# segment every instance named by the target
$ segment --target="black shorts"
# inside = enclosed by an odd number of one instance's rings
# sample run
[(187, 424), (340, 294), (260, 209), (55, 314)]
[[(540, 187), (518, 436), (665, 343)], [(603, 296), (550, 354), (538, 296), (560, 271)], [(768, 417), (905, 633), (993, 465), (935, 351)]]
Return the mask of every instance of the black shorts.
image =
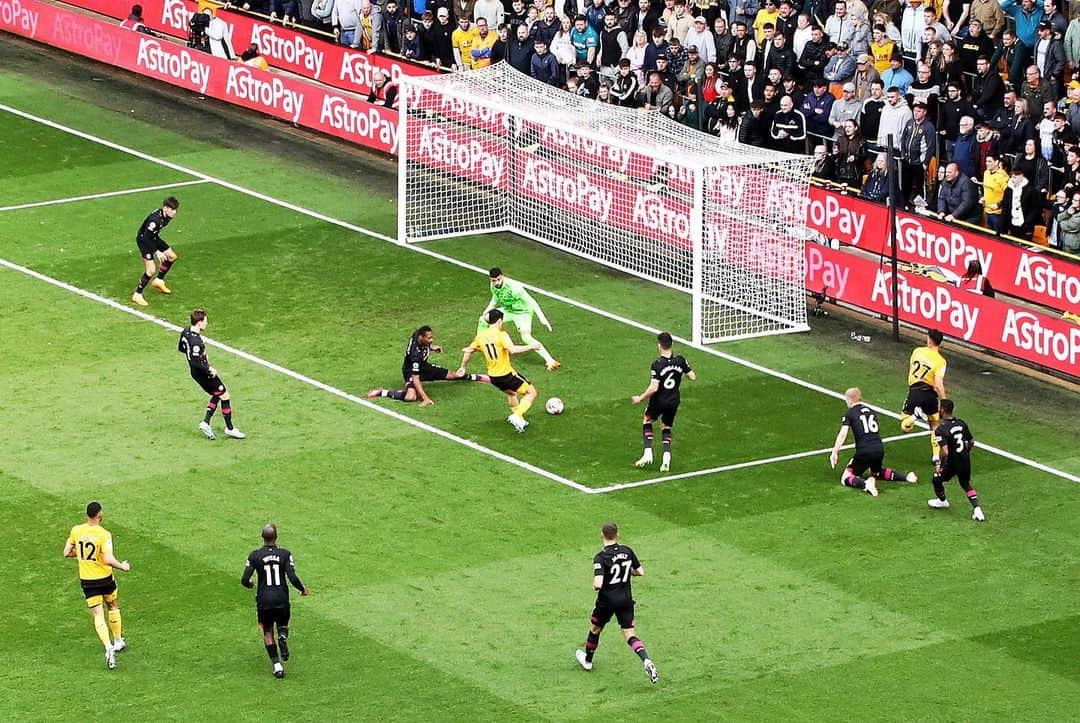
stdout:
[[(420, 366), (419, 376), (421, 382), (437, 381), (441, 381), (446, 379), (449, 373), (448, 369), (438, 366), (424, 363)], [(403, 374), (406, 389), (413, 387), (412, 378), (414, 374), (410, 371)]]
[(860, 476), (868, 469), (875, 477), (882, 474), (883, 470), (884, 448), (879, 449), (863, 450), (864, 451), (857, 450), (847, 465), (856, 476)]
[(657, 401), (653, 396), (649, 402), (644, 414), (650, 422), (659, 419), (666, 427), (672, 427), (678, 410), (679, 401), (667, 402)]
[(111, 575), (105, 578), (90, 580), (80, 580), (81, 586), (84, 593), (84, 598), (89, 599), (98, 596), (110, 596), (117, 591), (117, 586), (114, 577)]
[(909, 387), (908, 395), (902, 410), (904, 414), (913, 415), (916, 408), (921, 408), (922, 412), (928, 417), (938, 414), (938, 395), (935, 390), (924, 387), (916, 386)]
[(944, 482), (956, 477), (958, 481), (964, 484), (970, 483), (971, 477), (971, 471), (970, 458), (951, 454), (947, 458), (941, 474), (941, 480)]
[(272, 631), (274, 626), (281, 627), (288, 627), (290, 619), (290, 606), (274, 608), (257, 608), (258, 625), (265, 631)]
[(511, 393), (526, 393), (531, 383), (524, 377), (516, 373), (511, 373), (506, 375), (491, 377), (491, 383), (497, 388), (504, 392)]
[(152, 261), (155, 257), (155, 252), (164, 252), (170, 249), (169, 245), (159, 238), (158, 239), (147, 241), (137, 240), (137, 245), (141, 255), (144, 260)]
[(212, 375), (192, 370), (191, 373), (192, 378), (202, 387), (205, 392), (215, 397), (220, 397), (227, 391), (225, 386), (217, 375)]
[(613, 616), (615, 616), (621, 629), (627, 629), (636, 627), (635, 623), (634, 608), (634, 603), (630, 602), (628, 605), (618, 606), (614, 606), (604, 603), (598, 602), (594, 608), (591, 617), (591, 622), (598, 627), (604, 628)]

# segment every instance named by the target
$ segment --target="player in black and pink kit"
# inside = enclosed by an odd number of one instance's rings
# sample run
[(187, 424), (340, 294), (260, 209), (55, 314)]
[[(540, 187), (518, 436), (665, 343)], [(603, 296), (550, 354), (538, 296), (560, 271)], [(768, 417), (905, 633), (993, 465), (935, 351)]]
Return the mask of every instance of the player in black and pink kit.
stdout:
[(591, 619), (591, 625), (584, 648), (576, 650), (576, 659), (584, 670), (592, 670), (594, 656), (602, 630), (612, 617), (616, 617), (626, 642), (642, 661), (645, 673), (653, 684), (658, 683), (658, 672), (655, 665), (649, 658), (643, 642), (636, 636), (634, 606), (630, 578), (644, 575), (643, 567), (632, 549), (618, 543), (618, 526), (612, 521), (601, 526), (603, 549), (593, 558), (593, 587), (598, 593)]
[(659, 419), (661, 423), (663, 451), (661, 459), (660, 472), (670, 471), (673, 426), (680, 402), (680, 386), (684, 375), (692, 381), (696, 380), (696, 375), (685, 358), (673, 352), (673, 338), (668, 332), (662, 332), (657, 335), (658, 356), (650, 366), (650, 384), (641, 394), (631, 397), (632, 403), (637, 404), (647, 400), (648, 404), (643, 417), (643, 454), (635, 463), (635, 467), (644, 467), (653, 463), (653, 422)]
[[(855, 453), (845, 468), (841, 478), (841, 485), (863, 490), (872, 496), (878, 496), (876, 480), (918, 482), (915, 472), (903, 472), (883, 467), (884, 445), (879, 433), (880, 427), (874, 410), (862, 402), (861, 391), (857, 388), (850, 388), (844, 393), (848, 408), (841, 421), (841, 426), (830, 455), (831, 466), (835, 469), (840, 449), (847, 438), (849, 429), (853, 432), (855, 439)], [(860, 475), (870, 470), (870, 476), (864, 478)]]
[(225, 435), (235, 439), (245, 439), (246, 435), (233, 425), (231, 399), (230, 395), (214, 367), (210, 366), (206, 354), (206, 345), (200, 333), (208, 324), (206, 312), (202, 309), (194, 309), (190, 316), (191, 325), (181, 332), (178, 344), (178, 351), (183, 354), (188, 362), (191, 376), (210, 397), (204, 419), (197, 427), (210, 441), (216, 438), (210, 423), (220, 401), (226, 426)]
[(463, 380), (487, 383), (491, 381), (489, 375), (468, 373), (460, 377), (457, 372), (432, 364), (428, 360), (431, 352), (442, 353), (442, 347), (433, 343), (434, 335), (431, 326), (423, 325), (413, 333), (406, 347), (402, 368), (404, 388), (396, 390), (377, 388), (370, 390), (367, 394), (368, 399), (384, 397), (406, 402), (421, 400), (420, 406), (431, 406), (434, 402), (423, 387), (425, 382)]

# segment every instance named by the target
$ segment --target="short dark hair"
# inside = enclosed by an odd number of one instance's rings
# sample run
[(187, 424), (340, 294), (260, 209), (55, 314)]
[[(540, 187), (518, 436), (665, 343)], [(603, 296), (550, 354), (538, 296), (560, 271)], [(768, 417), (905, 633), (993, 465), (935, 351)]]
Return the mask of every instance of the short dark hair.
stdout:
[(614, 522), (607, 522), (602, 525), (602, 534), (606, 540), (615, 540), (618, 536), (618, 525)]
[(267, 523), (262, 529), (261, 534), (263, 541), (268, 544), (272, 544), (276, 542), (277, 538), (277, 529), (275, 523)]
[(944, 337), (943, 333), (937, 329), (932, 329), (927, 332), (928, 338), (936, 345), (940, 345), (943, 343)]
[(190, 321), (191, 325), (197, 324), (206, 319), (206, 313), (204, 309), (200, 308), (196, 308), (191, 312), (190, 317)]
[(502, 271), (500, 267), (494, 266), (489, 271), (489, 277), (493, 279), (498, 277), (502, 275)]
[(171, 209), (176, 210), (179, 208), (180, 204), (177, 198), (173, 196), (168, 196), (163, 200), (162, 205), (163, 207), (167, 207)]
[(583, 14), (578, 14), (572, 19), (575, 23), (579, 21), (586, 21), (587, 23), (587, 17)]
[(86, 510), (86, 516), (89, 518), (95, 518), (100, 514), (102, 510), (102, 505), (96, 501), (92, 501), (87, 504)]
[(503, 319), (504, 315), (502, 311), (498, 309), (491, 309), (487, 314), (487, 324), (494, 324), (499, 321)]
[(414, 332), (413, 338), (416, 339), (432, 331), (432, 327), (429, 325), (423, 325)]
[(951, 415), (954, 410), (954, 402), (950, 399), (944, 398), (939, 400), (939, 410), (944, 413)]
[(662, 349), (667, 350), (671, 349), (673, 345), (673, 340), (671, 334), (667, 332), (660, 332), (656, 337), (658, 342)]

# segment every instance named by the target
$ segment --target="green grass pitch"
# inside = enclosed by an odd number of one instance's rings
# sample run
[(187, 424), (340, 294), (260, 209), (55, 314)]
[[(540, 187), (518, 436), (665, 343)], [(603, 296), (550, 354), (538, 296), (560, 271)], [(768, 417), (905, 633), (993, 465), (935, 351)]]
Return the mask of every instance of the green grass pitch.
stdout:
[[(2, 720), (487, 720), (1074, 720), (1080, 707), (1080, 516), (1077, 484), (985, 451), (975, 452), (975, 482), (990, 520), (978, 526), (954, 482), (951, 511), (928, 510), (929, 485), (884, 485), (878, 500), (841, 487), (826, 454), (604, 494), (584, 493), (216, 348), (209, 355), (234, 395), (236, 420), (249, 439), (206, 442), (195, 429), (205, 402), (176, 349), (176, 333), (10, 269), (0, 267), (0, 480), (10, 538), (0, 562), (5, 615)], [(0, 212), (0, 258), (125, 305), (141, 270), (133, 232), (165, 193), (176, 193), (183, 206), (165, 235), (180, 254), (166, 298), (149, 289), (150, 315), (180, 325), (194, 305), (208, 308), (210, 337), (354, 395), (398, 382), (402, 348), (412, 328), (428, 322), (454, 366), (487, 299), (483, 275), (211, 183)], [(513, 434), (501, 395), (481, 384), (432, 384), (436, 406), (425, 409), (382, 400), (378, 405), (593, 489), (648, 479), (658, 472), (637, 470), (641, 410), (628, 400), (645, 386), (655, 344), (647, 331), (541, 295), (555, 333), (538, 332), (565, 368), (549, 375), (535, 354), (518, 363), (541, 391), (527, 435)], [(383, 234), (394, 234), (393, 169), (360, 162), (354, 178), (291, 159), (257, 138), (209, 141), (126, 110), (81, 79), (66, 81), (0, 69), (0, 102)], [(838, 399), (685, 346), (700, 381), (685, 384), (671, 472), (680, 473), (830, 447), (844, 406)], [(191, 176), (0, 111), (0, 207), (194, 180)], [(1074, 475), (1080, 473), (1076, 395), (951, 354), (949, 387), (978, 439)], [(688, 335), (689, 306), (681, 296), (525, 242), (486, 237), (435, 242), (424, 247), (476, 266), (500, 265), (515, 278), (652, 327)], [(858, 383), (871, 403), (899, 408), (909, 344), (844, 342), (854, 321), (818, 319), (812, 333), (726, 345), (720, 350), (835, 391)], [(654, 688), (614, 627), (603, 634), (593, 673), (578, 670), (572, 651), (583, 643), (592, 601), (591, 566), (601, 522), (614, 519), (644, 562), (648, 576), (635, 583), (639, 631), (662, 675)], [(129, 650), (106, 672), (71, 562), (60, 558), (65, 534), (89, 499), (101, 499), (118, 553), (134, 570), (117, 576)], [(244, 558), (272, 518), (314, 595), (293, 600), (293, 656), (284, 682), (272, 679), (256, 626), (251, 595), (238, 584)], [(927, 439), (916, 436), (887, 445), (887, 462), (929, 478)], [(541, 402), (552, 395), (566, 400), (562, 417), (543, 415)], [(192, 108), (189, 123), (214, 123), (217, 116)]]

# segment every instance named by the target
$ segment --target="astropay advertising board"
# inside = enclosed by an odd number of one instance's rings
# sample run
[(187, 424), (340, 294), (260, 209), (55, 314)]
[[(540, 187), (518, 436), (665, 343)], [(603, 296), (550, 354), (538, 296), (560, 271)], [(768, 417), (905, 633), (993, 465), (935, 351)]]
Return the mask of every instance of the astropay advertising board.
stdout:
[[(946, 335), (1076, 377), (1080, 377), (1080, 327), (1063, 319), (1038, 313), (932, 280), (924, 276), (900, 272), (897, 279), (899, 316), (902, 321), (923, 327), (940, 329)], [(855, 254), (808, 242), (806, 246), (807, 289), (822, 290), (839, 301), (885, 315), (892, 315), (893, 291), (891, 267)]]
[[(898, 236), (897, 255), (901, 261), (940, 266), (962, 276), (969, 261), (978, 260), (993, 286), (1003, 293), (1057, 310), (1080, 311), (1080, 263), (1054, 253), (1030, 248), (926, 217), (901, 211), (897, 213)], [(877, 253), (888, 254), (888, 210), (883, 206), (848, 195), (811, 185), (805, 216), (807, 225), (828, 237)]]
[(252, 109), (301, 126), (391, 154), (395, 153), (397, 144), (397, 112), (350, 96), (304, 82), (222, 59), (163, 40), (32, 0), (0, 0), (0, 30), (4, 30), (224, 101)]
[[(271, 24), (246, 14), (219, 9), (216, 16), (225, 22), (225, 34), (237, 56), (251, 43), (255, 43), (270, 65), (338, 88), (366, 94), (372, 89), (375, 71), (381, 70), (396, 82), (401, 75), (420, 76), (436, 74), (435, 69), (353, 49), (275, 24)], [(144, 24), (152, 30), (186, 40), (190, 18), (197, 10), (197, 3), (190, 0), (138, 0), (142, 7)], [(128, 18), (133, 0), (64, 0), (70, 4), (118, 19)]]

